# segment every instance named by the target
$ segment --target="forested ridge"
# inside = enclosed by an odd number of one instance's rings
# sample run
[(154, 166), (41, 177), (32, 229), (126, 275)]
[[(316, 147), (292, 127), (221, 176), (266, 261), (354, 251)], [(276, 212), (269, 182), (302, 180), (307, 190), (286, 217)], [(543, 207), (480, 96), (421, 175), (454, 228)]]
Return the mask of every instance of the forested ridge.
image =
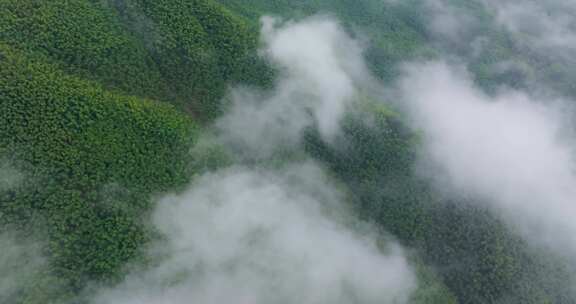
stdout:
[[(572, 68), (564, 57), (547, 57), (521, 47), (513, 34), (494, 24), (495, 15), (476, 1), (460, 0), (449, 1), (456, 11), (468, 14), (475, 24), (466, 30), (483, 35), (486, 46), (480, 51), (451, 39), (439, 40), (429, 28), (431, 12), (425, 1), (313, 0), (0, 0), (0, 171), (0, 235), (9, 235), (17, 244), (38, 243), (44, 264), (23, 278), (17, 288), (0, 289), (0, 303), (90, 303), (91, 292), (102, 286), (113, 286), (123, 281), (130, 269), (149, 266), (155, 263), (146, 253), (152, 243), (163, 238), (149, 222), (160, 195), (183, 190), (200, 175), (230, 166), (238, 157), (214, 139), (213, 123), (232, 107), (229, 88), (240, 86), (263, 91), (274, 89), (283, 70), (277, 63), (261, 56), (260, 17), (269, 15), (296, 21), (318, 14), (338, 20), (348, 35), (362, 41), (364, 58), (375, 81), (389, 86), (400, 77), (402, 62), (437, 59), (447, 54), (455, 61), (464, 61), (474, 83), (490, 96), (502, 86), (530, 90), (535, 82), (551, 87), (557, 96), (569, 98), (575, 95)], [(407, 249), (410, 262), (417, 270), (418, 285), (408, 303), (574, 303), (572, 273), (561, 258), (556, 259), (530, 245), (498, 216), (474, 203), (483, 199), (471, 196), (447, 197), (435, 190), (431, 182), (417, 174), (418, 152), (422, 143), (421, 134), (411, 128), (399, 102), (391, 99), (384, 104), (370, 96), (357, 96), (356, 110), (346, 114), (341, 122), (341, 134), (331, 143), (315, 127), (305, 127), (302, 150), (275, 154), (269, 160), (249, 159), (248, 166), (277, 167), (306, 156), (321, 164), (342, 189), (355, 216)], [(494, 69), (498, 63), (514, 61), (522, 70)], [(13, 272), (19, 264), (10, 262), (0, 271)]]

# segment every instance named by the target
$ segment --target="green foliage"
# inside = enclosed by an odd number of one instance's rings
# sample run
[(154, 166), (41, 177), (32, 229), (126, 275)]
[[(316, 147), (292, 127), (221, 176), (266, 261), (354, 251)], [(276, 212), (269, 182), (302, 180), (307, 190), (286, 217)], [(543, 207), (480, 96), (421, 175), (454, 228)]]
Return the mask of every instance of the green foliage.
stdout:
[[(121, 278), (125, 265), (136, 260), (152, 234), (144, 224), (153, 194), (183, 186), (192, 174), (230, 164), (232, 157), (208, 140), (189, 151), (197, 132), (194, 124), (182, 110), (204, 123), (221, 114), (226, 87), (237, 83), (269, 87), (274, 73), (267, 63), (257, 57), (259, 17), (268, 13), (288, 18), (300, 18), (319, 13), (335, 15), (354, 36), (358, 31), (367, 42), (366, 56), (371, 69), (382, 79), (389, 82), (397, 76), (396, 66), (407, 59), (431, 57), (441, 51), (468, 59), (474, 47), (445, 41), (431, 47), (431, 33), (426, 27), (430, 17), (421, 0), (398, 1), (394, 4), (378, 0), (0, 0), (0, 171), (0, 189), (0, 230), (14, 229), (47, 242), (43, 250), (50, 264), (36, 272), (33, 278), (25, 278), (28, 287), (7, 301), (14, 303), (54, 303), (76, 297), (89, 281), (108, 282)], [(413, 175), (417, 137), (403, 127), (402, 118), (385, 108), (369, 102), (343, 122), (343, 138), (336, 148), (322, 142), (313, 129), (307, 135), (307, 151), (328, 165), (342, 184), (347, 186), (360, 215), (385, 229), (417, 252), (417, 269), (422, 286), (414, 296), (413, 303), (457, 303), (483, 303), (564, 303), (570, 301), (557, 294), (558, 286), (569, 285), (565, 270), (543, 256), (535, 255), (493, 215), (474, 207), (469, 198), (449, 202), (434, 194), (427, 182)], [(468, 64), (478, 83), (490, 92), (502, 84), (523, 88), (529, 80), (543, 80), (561, 91), (575, 95), (575, 86), (567, 81), (575, 71), (561, 60), (540, 56), (521, 49), (509, 34), (494, 26), (490, 15), (475, 1), (454, 0), (450, 3), (479, 22), (471, 29), (485, 37), (487, 45)], [(503, 73), (493, 67), (510, 59), (525, 71)], [(286, 159), (301, 155), (279, 155), (273, 166), (281, 166)]]
[(412, 265), (416, 270), (419, 285), (417, 290), (413, 294), (410, 301), (411, 304), (454, 304), (458, 303), (457, 299), (443, 283), (441, 278), (437, 275), (427, 266), (420, 260), (413, 259)]
[(257, 34), (247, 26), (245, 21), (212, 0), (149, 1), (143, 0), (104, 0), (100, 1), (82, 0), (58, 1), (22, 0), (0, 0), (0, 41), (34, 56), (42, 55), (69, 73), (86, 79), (98, 81), (107, 88), (138, 96), (172, 102), (205, 121), (215, 117), (221, 112), (221, 100), (227, 86), (239, 82), (256, 85), (265, 85), (271, 77), (270, 68), (256, 56)]
[(389, 4), (385, 1), (373, 0), (356, 1), (352, 0), (272, 0), (218, 0), (219, 2), (251, 19), (253, 23), (253, 27), (257, 29), (257, 19), (263, 15), (270, 15), (298, 19), (321, 13), (334, 16), (352, 33), (361, 33), (361, 40), (367, 40), (366, 56), (370, 63), (369, 68), (382, 79), (388, 81), (393, 79), (397, 74), (396, 66), (399, 62), (420, 56), (428, 56), (432, 52), (426, 44), (426, 38), (421, 16), (417, 12), (402, 5)]
[(199, 0), (161, 1), (134, 0), (135, 6), (155, 25), (156, 31), (162, 35), (152, 46), (153, 55), (162, 73), (182, 99), (193, 100), (192, 105), (189, 109), (209, 118), (213, 118), (219, 114), (221, 109), (220, 102), (228, 83), (245, 80), (242, 71), (259, 68), (264, 70), (263, 63), (258, 63), (255, 57), (255, 51), (257, 44), (257, 33), (250, 31), (244, 21), (213, 1)]
[(343, 137), (336, 147), (322, 143), (318, 135), (311, 131), (307, 137), (307, 149), (315, 157), (328, 164), (339, 179), (348, 186), (359, 214), (368, 221), (372, 222), (390, 232), (406, 245), (416, 249), (426, 265), (433, 265), (449, 289), (456, 297), (459, 303), (496, 303), (504, 299), (506, 303), (541, 303), (542, 297), (550, 299), (556, 296), (559, 289), (549, 289), (552, 285), (560, 286), (563, 282), (557, 281), (551, 283), (549, 274), (552, 269), (546, 258), (534, 258), (529, 247), (508, 230), (495, 216), (480, 208), (476, 208), (470, 198), (451, 201), (435, 195), (428, 182), (416, 176), (414, 167), (418, 142), (414, 139), (414, 134), (405, 129), (399, 117), (376, 107), (363, 107), (370, 110), (361, 110), (348, 116), (343, 123)]
[[(188, 138), (190, 121), (170, 107), (154, 102), (108, 92), (93, 83), (68, 76), (49, 65), (34, 59), (30, 60), (3, 46), (0, 52), (2, 57), (0, 75), (3, 85), (1, 89), (2, 121), (0, 128), (3, 142), (9, 142), (3, 149), (17, 149), (19, 154), (33, 165), (54, 169), (50, 174), (76, 178), (79, 183), (85, 183), (81, 180), (86, 171), (94, 175), (105, 170), (123, 184), (130, 185), (140, 184), (143, 189), (161, 187), (170, 184), (174, 178), (181, 178), (179, 172), (182, 162), (178, 159), (182, 152), (174, 149)], [(106, 177), (95, 175), (95, 183), (103, 182)], [(132, 171), (115, 169), (122, 166), (136, 168)]]
[(112, 13), (101, 8), (95, 3), (84, 0), (54, 1), (33, 0), (0, 0), (0, 41), (23, 51), (44, 55), (67, 71), (81, 77), (99, 81), (108, 87), (141, 96), (156, 97), (167, 96), (169, 91), (166, 81), (161, 76), (152, 58), (136, 39), (122, 29), (121, 25)]
[(156, 102), (106, 91), (97, 84), (65, 74), (54, 65), (45, 63), (40, 59), (27, 57), (12, 48), (1, 44), (0, 49), (0, 129), (0, 150), (2, 158), (10, 160), (16, 169), (26, 175), (26, 183), (0, 193), (0, 223), (4, 228), (9, 227), (43, 236), (49, 242), (45, 251), (51, 261), (50, 272), (67, 280), (65, 291), (77, 292), (89, 280), (109, 280), (121, 275), (122, 266), (136, 257), (149, 236), (142, 222), (149, 206), (150, 195), (188, 182), (188, 152), (194, 136), (194, 126), (190, 119), (176, 111), (173, 107)]
[(210, 1), (90, 1), (82, 0), (60, 1), (19, 1), (1, 0), (0, 41), (6, 43), (0, 47), (0, 121), (0, 153), (26, 174), (27, 184), (0, 194), (0, 219), (3, 227), (13, 227), (41, 235), (48, 240), (46, 252), (51, 261), (49, 273), (66, 281), (55, 294), (49, 284), (40, 284), (45, 280), (41, 275), (21, 297), (22, 303), (42, 303), (66, 294), (75, 295), (89, 280), (110, 280), (121, 275), (125, 264), (135, 259), (150, 236), (142, 222), (149, 208), (150, 195), (183, 184), (189, 176), (188, 153), (193, 127), (191, 121), (170, 107), (124, 94), (149, 97), (169, 101), (185, 108), (204, 119), (215, 116), (220, 109), (218, 103), (229, 81), (259, 82), (253, 79), (266, 77), (267, 67), (253, 58), (256, 34), (244, 28), (243, 21)]

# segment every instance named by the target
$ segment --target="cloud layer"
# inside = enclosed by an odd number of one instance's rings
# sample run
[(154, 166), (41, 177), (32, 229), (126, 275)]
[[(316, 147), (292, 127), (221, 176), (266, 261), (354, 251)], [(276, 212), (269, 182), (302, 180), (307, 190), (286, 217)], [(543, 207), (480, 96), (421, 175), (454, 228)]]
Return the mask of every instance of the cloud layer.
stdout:
[(180, 195), (168, 197), (162, 200), (153, 221), (168, 240), (158, 251), (163, 261), (150, 271), (133, 275), (124, 285), (101, 296), (95, 303), (161, 303), (172, 304), (195, 303), (343, 303), (405, 303), (416, 284), (415, 279), (400, 249), (394, 245), (387, 246), (385, 255), (374, 239), (368, 234), (356, 232), (334, 217), (343, 208), (340, 195), (316, 166), (310, 163), (279, 172), (260, 172), (238, 167), (204, 176), (196, 181), (191, 189)]
[(503, 26), (522, 42), (522, 46), (526, 47), (555, 53), (568, 52), (573, 55), (576, 50), (576, 22), (573, 17), (576, 12), (576, 2), (564, 0), (531, 1), (507, 0), (503, 1), (487, 0), (480, 1), (496, 16), (496, 21)]
[(564, 116), (551, 101), (543, 103), (519, 92), (503, 93), (496, 97), (489, 97), (476, 88), (466, 73), (461, 69), (454, 68), (442, 63), (409, 66), (406, 70), (406, 76), (401, 82), (401, 88), (415, 127), (423, 131), (423, 163), (433, 170), (426, 173), (438, 183), (440, 189), (473, 196), (484, 202), (520, 231), (528, 240), (565, 252), (576, 253), (576, 225), (573, 219), (576, 214), (576, 179), (572, 147), (562, 135)]

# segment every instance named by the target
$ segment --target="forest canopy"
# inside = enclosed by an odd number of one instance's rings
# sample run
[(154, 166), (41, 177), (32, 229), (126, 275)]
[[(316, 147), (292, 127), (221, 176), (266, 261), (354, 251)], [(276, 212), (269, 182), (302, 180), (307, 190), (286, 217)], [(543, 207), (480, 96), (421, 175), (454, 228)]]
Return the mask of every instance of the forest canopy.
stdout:
[(139, 303), (457, 303), (575, 303), (574, 194), (572, 106), (576, 93), (573, 59), (576, 43), (573, 17), (576, 7), (567, 0), (521, 2), (516, 0), (354, 0), (0, 0), (0, 299), (0, 303), (118, 304)]

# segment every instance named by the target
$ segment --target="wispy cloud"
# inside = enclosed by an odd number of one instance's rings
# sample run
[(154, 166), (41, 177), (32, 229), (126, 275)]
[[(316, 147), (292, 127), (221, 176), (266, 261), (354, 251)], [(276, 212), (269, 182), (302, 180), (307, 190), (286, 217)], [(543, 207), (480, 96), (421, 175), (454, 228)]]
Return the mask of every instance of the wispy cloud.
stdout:
[(280, 78), (274, 91), (265, 93), (238, 88), (231, 92), (232, 107), (227, 115), (218, 122), (217, 126), (225, 143), (251, 157), (265, 157), (278, 150), (299, 146), (302, 132), (305, 128), (316, 126), (325, 140), (331, 142), (338, 132), (340, 120), (356, 94), (358, 84), (371, 82), (363, 58), (361, 45), (350, 37), (336, 22), (326, 17), (313, 17), (297, 22), (281, 22), (275, 19), (268, 17), (263, 19), (262, 41), (265, 46), (261, 53), (281, 70)]
[(317, 164), (303, 157), (296, 161), (283, 160), (277, 169), (259, 169), (241, 164), (246, 159), (263, 161), (273, 157), (276, 151), (299, 151), (304, 128), (316, 127), (328, 143), (339, 133), (339, 121), (356, 94), (357, 81), (368, 78), (362, 57), (362, 48), (341, 29), (337, 22), (325, 17), (314, 17), (297, 22), (282, 23), (270, 18), (263, 18), (263, 54), (281, 70), (281, 76), (274, 92), (256, 92), (245, 89), (236, 89), (231, 93), (232, 107), (215, 125), (217, 140), (238, 157), (237, 165), (198, 176), (188, 190), (180, 194), (168, 196), (160, 200), (154, 213), (154, 225), (165, 238), (151, 250), (151, 258), (156, 262), (149, 269), (132, 272), (120, 286), (101, 291), (94, 299), (95, 304), (165, 303), (169, 304), (268, 303), (407, 303), (417, 285), (416, 277), (399, 245), (372, 232), (370, 228), (350, 215), (344, 195)]

